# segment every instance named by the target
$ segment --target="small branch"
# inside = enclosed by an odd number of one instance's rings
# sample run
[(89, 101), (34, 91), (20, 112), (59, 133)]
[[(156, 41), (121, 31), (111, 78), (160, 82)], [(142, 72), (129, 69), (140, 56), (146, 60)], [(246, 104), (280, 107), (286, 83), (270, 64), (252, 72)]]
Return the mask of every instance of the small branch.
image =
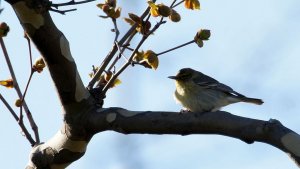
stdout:
[(115, 73), (105, 86), (102, 91), (102, 94), (104, 97), (107, 91), (110, 87), (111, 85), (124, 70), (130, 65), (133, 58), (135, 54), (139, 49), (143, 43), (147, 38), (147, 36), (143, 36), (142, 40), (139, 43), (135, 49), (132, 53), (128, 61), (129, 62), (127, 62), (121, 67), (119, 71)]
[(0, 92), (0, 99), (10, 112), (16, 121), (20, 120), (19, 119), (19, 117), (17, 115), (8, 103), (5, 99), (1, 94)]
[(22, 104), (24, 100), (28, 89), (30, 83), (34, 72), (33, 67), (32, 57), (31, 46), (30, 40), (26, 34), (25, 35), (25, 39), (27, 40), (29, 49), (29, 54), (30, 64), (31, 70), (30, 75), (25, 88), (24, 92), (22, 96), (23, 96), (21, 100)]
[(68, 12), (76, 11), (77, 9), (61, 10), (58, 10), (51, 8), (49, 10), (60, 14), (64, 15)]
[(16, 77), (14, 73), (13, 68), (11, 63), (6, 49), (5, 44), (2, 37), (0, 37), (0, 42), (4, 55), (5, 59), (7, 63), (8, 68), (13, 80), (14, 86), (17, 91), (20, 91), (20, 89), (16, 80)]
[(181, 45), (175, 47), (165, 51), (158, 53), (157, 56), (164, 54), (169, 52), (180, 48), (195, 42), (195, 40), (191, 40), (193, 41), (190, 41)]
[(120, 47), (116, 41), (115, 43), (117, 47), (119, 52), (119, 56), (116, 58), (120, 58), (122, 56), (127, 62), (130, 61), (126, 58), (127, 57), (123, 55), (124, 50), (123, 52), (120, 48)]
[(3, 97), (0, 93), (0, 99), (10, 112), (12, 114), (14, 118), (17, 122), (28, 141), (30, 142), (31, 146), (34, 146), (36, 143), (33, 139), (28, 131), (24, 125), (24, 123), (20, 123), (20, 119), (19, 118), (12, 108), (8, 103)]
[(22, 131), (27, 139), (27, 141), (28, 139), (32, 147), (38, 143), (36, 142), (35, 142), (26, 128), (23, 122), (24, 121), (20, 121), (19, 119), (18, 123), (22, 130)]
[(112, 84), (123, 71), (130, 65), (132, 61), (134, 56), (141, 46), (149, 36), (150, 35), (157, 30), (160, 26), (161, 25), (167, 22), (165, 20), (164, 22), (161, 18), (161, 21), (155, 25), (153, 29), (146, 35), (143, 36), (143, 37), (132, 53), (130, 57), (126, 63), (121, 67), (119, 71), (115, 73), (105, 86), (103, 89), (102, 94), (104, 97), (106, 93), (109, 88)]
[(31, 72), (28, 80), (23, 94), (22, 100), (21, 100), (23, 104), (28, 88), (30, 83), (33, 75), (34, 73), (33, 69)]
[(125, 49), (132, 51), (134, 51), (134, 49), (128, 46), (124, 46)]
[[(130, 48), (128, 46), (133, 38), (137, 32), (138, 31), (134, 31), (131, 36), (127, 39), (124, 45), (123, 45), (121, 50), (119, 50), (120, 52), (118, 57), (116, 57), (112, 64), (110, 66), (108, 70), (110, 70), (115, 67), (115, 65), (120, 58), (122, 52), (123, 53), (125, 50), (126, 49)], [(127, 57), (126, 60), (128, 61)], [(134, 50), (133, 48), (132, 51)]]
[[(2, 37), (0, 37), (0, 42), (4, 55), (7, 65), (13, 80), (14, 86), (15, 89), (20, 99), (21, 98), (23, 97), (15, 75), (14, 72), (13, 68), (8, 55), (4, 42)], [(38, 128), (32, 116), (31, 112), (30, 112), (28, 107), (25, 101), (24, 101), (22, 105), (23, 106), (30, 124), (33, 131), (34, 131), (36, 140), (36, 143), (39, 143), (39, 137)]]
[(27, 34), (26, 33), (25, 31), (24, 33), (24, 38), (27, 40), (29, 53), (30, 64), (31, 70), (33, 66), (32, 56), (32, 53), (30, 40)]
[(172, 8), (174, 4), (175, 4), (177, 0), (174, 0), (170, 6), (170, 8)]
[(51, 4), (51, 6), (57, 9), (59, 8), (57, 7), (66, 6), (75, 5), (87, 3), (95, 1), (96, 0), (87, 0), (76, 2), (73, 0), (70, 1), (65, 3), (53, 4)]
[[(112, 58), (113, 58), (117, 51), (117, 46), (114, 44), (111, 50), (105, 58), (101, 64), (98, 71), (97, 72), (91, 80), (88, 85), (87, 87), (90, 91), (93, 88), (94, 84), (95, 84), (110, 62)], [(137, 24), (134, 24), (127, 32), (122, 38), (119, 42), (119, 46), (123, 46), (124, 42), (132, 35), (132, 33), (136, 31)], [(151, 7), (147, 7), (147, 8), (144, 12), (141, 17), (141, 19), (143, 19), (149, 14), (150, 8)], [(155, 0), (154, 1), (155, 3)]]
[(183, 0), (172, 6), (172, 8), (174, 8), (176, 7), (185, 1)]
[(119, 31), (116, 20), (117, 19), (113, 18), (112, 19), (114, 26), (114, 31), (116, 35), (115, 36), (115, 40), (113, 41), (117, 42), (120, 32)]

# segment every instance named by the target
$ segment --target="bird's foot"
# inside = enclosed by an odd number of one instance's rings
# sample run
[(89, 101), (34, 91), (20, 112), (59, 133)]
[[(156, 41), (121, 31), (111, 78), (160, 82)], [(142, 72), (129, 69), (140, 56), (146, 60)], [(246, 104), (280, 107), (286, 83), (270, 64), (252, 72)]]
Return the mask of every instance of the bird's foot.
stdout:
[(180, 114), (181, 114), (192, 112), (190, 110), (186, 109), (181, 109), (179, 113)]

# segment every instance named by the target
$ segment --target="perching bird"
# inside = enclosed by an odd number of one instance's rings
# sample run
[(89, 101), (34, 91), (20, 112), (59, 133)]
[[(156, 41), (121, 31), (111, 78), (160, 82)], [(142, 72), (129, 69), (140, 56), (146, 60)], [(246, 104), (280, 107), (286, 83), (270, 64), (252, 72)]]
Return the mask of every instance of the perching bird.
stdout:
[(251, 103), (259, 105), (263, 104), (263, 100), (254, 98), (249, 98), (235, 91), (227, 85), (223, 84), (212, 78), (198, 71), (194, 70), (190, 68), (182, 68), (176, 76), (169, 76), (170, 79), (174, 79), (176, 82), (176, 90), (174, 95), (176, 100), (188, 111), (195, 112), (212, 112), (216, 111), (225, 106), (230, 104), (240, 102), (244, 102)]

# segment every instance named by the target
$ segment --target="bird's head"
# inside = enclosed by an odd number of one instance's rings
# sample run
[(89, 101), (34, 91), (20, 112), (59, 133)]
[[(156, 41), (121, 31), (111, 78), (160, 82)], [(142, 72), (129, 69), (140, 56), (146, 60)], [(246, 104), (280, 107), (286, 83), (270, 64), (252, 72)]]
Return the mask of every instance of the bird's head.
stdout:
[(182, 68), (184, 69), (180, 69), (176, 76), (170, 76), (167, 78), (173, 79), (177, 81), (186, 82), (192, 79), (197, 73), (196, 71), (190, 68)]

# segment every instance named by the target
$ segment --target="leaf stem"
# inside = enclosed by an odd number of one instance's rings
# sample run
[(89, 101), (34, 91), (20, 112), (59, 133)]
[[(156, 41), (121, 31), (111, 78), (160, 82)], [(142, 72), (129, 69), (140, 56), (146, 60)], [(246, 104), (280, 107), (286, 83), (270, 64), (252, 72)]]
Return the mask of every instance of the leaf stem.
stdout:
[(177, 6), (179, 5), (185, 1), (186, 0), (183, 0), (172, 6), (172, 8), (178, 7)]
[(159, 53), (158, 52), (157, 56), (167, 53), (180, 48), (195, 42), (195, 40), (191, 40), (193, 41), (190, 41), (181, 45), (175, 47)]

